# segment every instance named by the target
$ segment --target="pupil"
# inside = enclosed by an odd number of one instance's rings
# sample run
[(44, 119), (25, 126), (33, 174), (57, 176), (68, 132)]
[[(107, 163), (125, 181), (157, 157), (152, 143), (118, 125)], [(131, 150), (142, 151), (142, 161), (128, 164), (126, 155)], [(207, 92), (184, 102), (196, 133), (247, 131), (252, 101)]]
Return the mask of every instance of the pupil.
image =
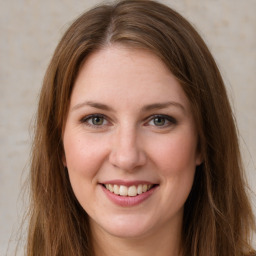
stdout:
[(160, 126), (165, 124), (165, 119), (160, 117), (158, 117), (154, 119), (154, 123), (156, 126)]
[(93, 120), (93, 124), (96, 125), (100, 125), (104, 122), (103, 121), (101, 117), (94, 117)]

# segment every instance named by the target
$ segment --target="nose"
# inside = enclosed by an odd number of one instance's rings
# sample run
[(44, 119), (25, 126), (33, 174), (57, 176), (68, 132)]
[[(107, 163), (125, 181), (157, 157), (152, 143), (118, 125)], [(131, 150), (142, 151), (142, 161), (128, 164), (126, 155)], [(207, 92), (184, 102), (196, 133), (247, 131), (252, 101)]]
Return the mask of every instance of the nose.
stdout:
[(121, 170), (127, 171), (131, 172), (146, 164), (146, 156), (142, 143), (138, 140), (138, 135), (135, 128), (132, 129), (127, 127), (119, 130), (112, 136), (111, 151), (109, 156), (109, 160), (111, 164)]

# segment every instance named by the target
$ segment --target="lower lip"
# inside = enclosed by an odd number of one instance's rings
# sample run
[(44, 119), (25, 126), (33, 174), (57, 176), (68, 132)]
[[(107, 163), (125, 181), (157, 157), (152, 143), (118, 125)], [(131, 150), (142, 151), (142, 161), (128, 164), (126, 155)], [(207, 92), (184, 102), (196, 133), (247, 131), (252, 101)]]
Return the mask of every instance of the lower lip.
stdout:
[(155, 191), (158, 186), (156, 186), (145, 192), (139, 195), (131, 197), (129, 196), (123, 196), (117, 195), (111, 192), (101, 185), (104, 192), (109, 199), (114, 203), (119, 206), (124, 207), (130, 207), (135, 206), (140, 204), (149, 198)]

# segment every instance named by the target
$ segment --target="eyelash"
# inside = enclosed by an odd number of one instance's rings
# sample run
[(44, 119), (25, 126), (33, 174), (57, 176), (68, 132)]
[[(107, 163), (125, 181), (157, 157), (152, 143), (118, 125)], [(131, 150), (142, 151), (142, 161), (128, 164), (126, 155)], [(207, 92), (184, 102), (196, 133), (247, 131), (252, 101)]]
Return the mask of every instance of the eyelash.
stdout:
[(103, 119), (103, 121), (104, 123), (107, 119), (105, 115), (99, 114), (93, 114), (88, 116), (87, 116), (83, 118), (82, 118), (80, 122), (86, 125), (87, 126), (95, 128), (100, 128), (104, 125), (106, 124), (97, 125), (89, 123), (90, 119), (92, 122), (93, 118), (99, 118)]
[(148, 125), (147, 126), (151, 124), (148, 124), (152, 121), (157, 120), (155, 119), (159, 118), (164, 120), (164, 125), (159, 125), (161, 126), (153, 125), (156, 127), (161, 128), (165, 128), (170, 126), (173, 125), (177, 124), (177, 120), (174, 118), (170, 116), (166, 115), (158, 114), (159, 115), (154, 115), (149, 117), (147, 122)]
[[(93, 114), (82, 118), (80, 122), (86, 125), (87, 126), (94, 128), (103, 128), (101, 127), (108, 125), (103, 123), (109, 120), (102, 114)], [(167, 115), (157, 114), (158, 115), (153, 115), (145, 119), (146, 123), (145, 127), (146, 126), (150, 126), (150, 122), (156, 120), (157, 118), (162, 119), (164, 120), (164, 124), (159, 126), (157, 125), (152, 125), (160, 129), (163, 128), (169, 127), (169, 126), (177, 124), (177, 120), (176, 119), (172, 117)], [(89, 123), (90, 121), (92, 122), (93, 120), (93, 118), (98, 118), (103, 119), (102, 124), (97, 125), (92, 123)]]

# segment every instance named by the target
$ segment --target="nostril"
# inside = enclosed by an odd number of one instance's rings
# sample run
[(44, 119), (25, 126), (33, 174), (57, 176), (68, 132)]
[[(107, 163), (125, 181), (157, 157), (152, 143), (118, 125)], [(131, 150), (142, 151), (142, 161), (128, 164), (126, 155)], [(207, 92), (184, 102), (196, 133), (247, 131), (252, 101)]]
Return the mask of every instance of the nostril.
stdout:
[(137, 169), (137, 167), (141, 167), (141, 166), (145, 165), (146, 161), (146, 157), (142, 154), (144, 153), (139, 151), (130, 152), (126, 151), (127, 152), (118, 151), (120, 152), (112, 152), (112, 153), (109, 158), (110, 163), (114, 166), (120, 169), (127, 171), (133, 171)]

